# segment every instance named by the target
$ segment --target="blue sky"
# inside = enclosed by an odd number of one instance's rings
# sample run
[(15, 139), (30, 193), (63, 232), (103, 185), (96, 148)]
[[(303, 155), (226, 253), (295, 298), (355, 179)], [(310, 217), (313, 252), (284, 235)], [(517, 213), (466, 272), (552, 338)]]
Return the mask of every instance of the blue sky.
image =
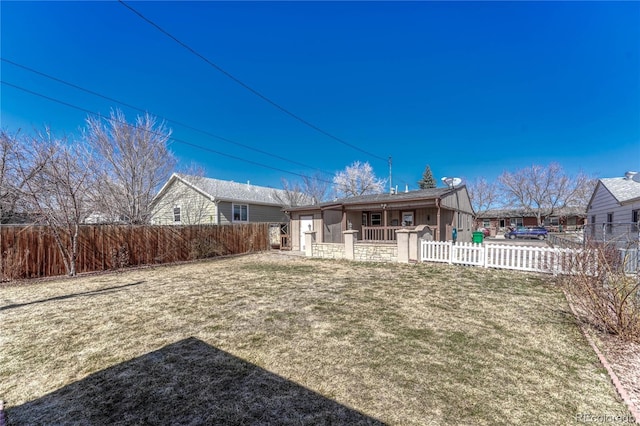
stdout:
[[(205, 168), (207, 176), (280, 188), (282, 177), (294, 182), (299, 174), (313, 174), (317, 169), (332, 174), (357, 160), (370, 162), (379, 177), (388, 177), (387, 157), (393, 157), (393, 184), (414, 189), (428, 163), (437, 179), (444, 176), (495, 179), (501, 172), (558, 161), (570, 175), (581, 172), (598, 177), (622, 176), (626, 170), (640, 170), (640, 2), (132, 2), (128, 4), (218, 66), (285, 109), (360, 150), (354, 149), (322, 134), (272, 106), (173, 41), (118, 2), (0, 2), (2, 59), (12, 61), (166, 118), (175, 138), (249, 162), (198, 149), (177, 141), (171, 145), (183, 168), (194, 162)], [(69, 87), (2, 60), (0, 93), (0, 127), (13, 132), (20, 128), (27, 133), (48, 124), (59, 135), (79, 136), (87, 113), (16, 89), (12, 84), (96, 113), (108, 114), (112, 107), (120, 107), (131, 121), (139, 112)], [(293, 161), (288, 162), (182, 127), (172, 120)]]

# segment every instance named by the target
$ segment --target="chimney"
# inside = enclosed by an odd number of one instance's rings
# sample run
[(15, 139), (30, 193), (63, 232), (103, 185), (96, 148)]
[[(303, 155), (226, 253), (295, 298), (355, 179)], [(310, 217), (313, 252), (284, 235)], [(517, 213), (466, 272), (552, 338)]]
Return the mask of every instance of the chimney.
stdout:
[(408, 193), (409, 192), (408, 185), (409, 184), (405, 184), (405, 193)]
[(624, 176), (625, 180), (629, 180), (633, 178), (633, 176), (637, 174), (639, 172), (631, 171), (627, 171)]

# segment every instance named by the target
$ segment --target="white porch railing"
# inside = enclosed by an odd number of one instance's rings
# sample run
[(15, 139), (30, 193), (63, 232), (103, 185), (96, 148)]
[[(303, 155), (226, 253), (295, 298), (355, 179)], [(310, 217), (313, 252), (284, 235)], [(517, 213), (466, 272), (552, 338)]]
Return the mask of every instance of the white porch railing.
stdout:
[(589, 270), (597, 266), (595, 258), (585, 263), (584, 257), (577, 255), (582, 253), (582, 249), (573, 249), (521, 246), (496, 244), (484, 244), (441, 242), (427, 241), (421, 240), (421, 261), (426, 262), (442, 262), (452, 264), (458, 264), (478, 266), (489, 268), (496, 268), (545, 273), (562, 274)]
[(407, 229), (400, 226), (362, 226), (362, 240), (369, 241), (396, 241), (396, 231), (402, 229)]

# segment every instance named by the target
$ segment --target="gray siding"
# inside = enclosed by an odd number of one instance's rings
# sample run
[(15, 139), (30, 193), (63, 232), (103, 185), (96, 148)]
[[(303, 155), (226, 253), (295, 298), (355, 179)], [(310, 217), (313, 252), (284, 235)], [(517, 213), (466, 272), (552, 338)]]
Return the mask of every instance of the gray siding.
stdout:
[(415, 221), (416, 225), (430, 225), (435, 226), (437, 223), (437, 212), (438, 212), (437, 208), (422, 208), (416, 210)]
[[(291, 213), (291, 219), (289, 228), (292, 251), (300, 251), (300, 220), (301, 216), (313, 216), (313, 225), (312, 229), (317, 231), (317, 230), (321, 229), (322, 225), (321, 213), (319, 211), (309, 212), (302, 212), (299, 211)], [(316, 242), (323, 243), (323, 233), (319, 231), (316, 235)]]
[(288, 222), (288, 218), (282, 210), (282, 207), (278, 206), (254, 205), (249, 205), (249, 222)]
[(254, 204), (240, 203), (242, 202), (236, 203), (222, 201), (217, 205), (220, 213), (220, 224), (228, 224), (233, 223), (232, 212), (232, 208), (233, 204), (244, 204), (248, 205), (248, 222), (254, 223), (258, 222), (263, 223), (279, 223), (288, 222), (289, 220), (280, 206), (270, 206)]
[(462, 186), (453, 193), (445, 195), (442, 199), (441, 206), (446, 208), (455, 210), (459, 210), (466, 213), (474, 213), (471, 205), (470, 200), (466, 187)]
[[(609, 191), (602, 185), (598, 183), (587, 212), (587, 223), (586, 232), (589, 237), (599, 241), (605, 240), (620, 239), (625, 241), (632, 237), (638, 237), (629, 233), (635, 232), (635, 228), (631, 229), (632, 215), (632, 211), (640, 209), (640, 200), (621, 205)], [(601, 225), (608, 222), (608, 213), (613, 213), (613, 226), (606, 228)], [(595, 222), (591, 219), (595, 214)]]
[[(323, 241), (329, 243), (338, 243), (342, 242), (342, 212), (338, 210), (325, 210), (323, 213), (324, 236)], [(353, 223), (353, 229), (358, 229), (357, 224)]]
[(218, 205), (219, 218), (220, 224), (231, 224), (232, 222), (232, 203), (224, 202), (219, 202)]

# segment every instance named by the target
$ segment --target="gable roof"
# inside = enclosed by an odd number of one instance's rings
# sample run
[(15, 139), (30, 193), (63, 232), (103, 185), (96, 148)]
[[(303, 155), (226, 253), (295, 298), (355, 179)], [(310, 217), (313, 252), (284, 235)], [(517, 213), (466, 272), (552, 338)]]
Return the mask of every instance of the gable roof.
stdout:
[(283, 206), (282, 201), (278, 197), (286, 201), (286, 192), (283, 190), (260, 186), (253, 185), (249, 183), (241, 183), (210, 178), (205, 177), (174, 173), (168, 181), (157, 194), (154, 200), (158, 199), (176, 180), (180, 181), (214, 201), (240, 202), (250, 204), (255, 204), (279, 206)]
[(348, 197), (327, 202), (311, 205), (293, 207), (285, 209), (288, 211), (318, 209), (322, 209), (333, 206), (347, 206), (363, 204), (363, 205), (370, 204), (402, 202), (432, 200), (439, 199), (448, 194), (464, 188), (464, 184), (453, 189), (449, 188), (434, 188), (417, 190), (405, 192), (400, 192), (393, 194), (387, 193), (371, 194)]
[[(640, 199), (640, 183), (630, 178), (622, 177), (617, 177), (615, 178), (605, 178), (599, 179), (599, 186), (603, 186), (616, 200), (620, 204)], [(594, 195), (598, 188), (595, 188)]]
[[(493, 218), (535, 217), (535, 213), (522, 208), (504, 208), (502, 209), (491, 209), (479, 214), (478, 218), (488, 219)], [(573, 216), (586, 217), (586, 207), (582, 206), (566, 206), (568, 207), (555, 208), (552, 217)]]

